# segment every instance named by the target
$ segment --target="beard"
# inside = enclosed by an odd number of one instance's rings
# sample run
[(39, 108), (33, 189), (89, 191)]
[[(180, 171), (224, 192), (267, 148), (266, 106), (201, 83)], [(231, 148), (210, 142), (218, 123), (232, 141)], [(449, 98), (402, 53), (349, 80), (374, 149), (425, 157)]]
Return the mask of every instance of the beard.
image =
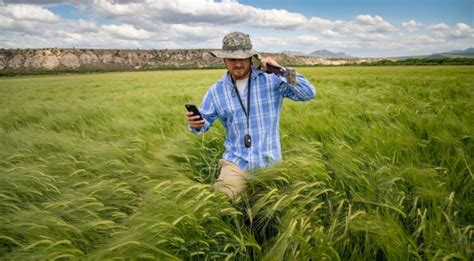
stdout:
[(234, 78), (234, 79), (239, 80), (245, 78), (249, 74), (250, 68), (240, 67), (236, 68), (233, 68), (231, 71), (231, 73)]

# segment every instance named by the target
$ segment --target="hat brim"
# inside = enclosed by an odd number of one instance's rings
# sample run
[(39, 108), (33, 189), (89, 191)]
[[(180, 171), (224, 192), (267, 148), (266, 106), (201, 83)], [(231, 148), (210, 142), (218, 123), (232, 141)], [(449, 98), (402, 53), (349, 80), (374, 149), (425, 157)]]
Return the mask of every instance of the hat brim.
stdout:
[(246, 51), (241, 50), (229, 51), (215, 50), (217, 51), (211, 51), (212, 54), (216, 57), (221, 58), (240, 59), (244, 59), (249, 58), (255, 55), (259, 55), (257, 54), (259, 53), (254, 50)]

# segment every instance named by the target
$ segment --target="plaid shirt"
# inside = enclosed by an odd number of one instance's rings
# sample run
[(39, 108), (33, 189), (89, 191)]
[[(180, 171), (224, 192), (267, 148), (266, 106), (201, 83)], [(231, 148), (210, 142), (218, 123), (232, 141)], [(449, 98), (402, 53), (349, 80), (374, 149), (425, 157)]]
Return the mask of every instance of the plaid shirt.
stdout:
[[(199, 109), (205, 121), (204, 127), (199, 130), (189, 127), (190, 131), (197, 134), (205, 133), (218, 117), (226, 128), (225, 150), (223, 158), (238, 165), (243, 170), (266, 167), (282, 159), (279, 131), (279, 122), (283, 98), (286, 97), (296, 101), (305, 101), (314, 98), (316, 93), (315, 88), (301, 75), (297, 73), (297, 86), (290, 86), (283, 77), (265, 73), (258, 69), (252, 67), (251, 76), (251, 88), (249, 130), (252, 140), (251, 148), (246, 148), (244, 144), (244, 137), (247, 133), (247, 119), (238, 98), (231, 76), (228, 72), (215, 84), (209, 89), (204, 97)], [(247, 111), (247, 100), (248, 86), (241, 97)]]

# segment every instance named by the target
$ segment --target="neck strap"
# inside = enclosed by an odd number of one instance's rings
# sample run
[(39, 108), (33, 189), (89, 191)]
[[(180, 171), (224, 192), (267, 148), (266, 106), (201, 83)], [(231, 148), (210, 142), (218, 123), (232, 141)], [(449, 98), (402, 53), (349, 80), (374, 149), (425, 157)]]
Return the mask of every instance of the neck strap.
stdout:
[(251, 72), (249, 75), (247, 86), (247, 108), (246, 110), (242, 100), (242, 99), (236, 85), (236, 81), (232, 78), (232, 83), (233, 81), (235, 91), (237, 95), (239, 102), (245, 115), (246, 115), (247, 131), (249, 130), (249, 126), (250, 108), (250, 100), (251, 82)]

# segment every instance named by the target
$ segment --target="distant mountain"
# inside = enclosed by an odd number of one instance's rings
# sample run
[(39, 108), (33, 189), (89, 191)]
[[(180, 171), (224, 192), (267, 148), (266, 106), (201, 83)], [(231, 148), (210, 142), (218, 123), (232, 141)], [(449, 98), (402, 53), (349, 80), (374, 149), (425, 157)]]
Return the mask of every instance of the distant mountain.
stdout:
[(474, 55), (474, 48), (467, 48), (469, 49), (461, 50), (455, 50), (447, 52), (441, 53), (435, 53), (428, 56), (430, 57), (473, 57)]
[(341, 59), (349, 58), (353, 58), (353, 57), (342, 52), (335, 53), (324, 49), (322, 50), (318, 50), (311, 53), (310, 52), (310, 56), (312, 56), (324, 58), (343, 58)]
[(452, 54), (459, 55), (466, 54), (470, 55), (474, 54), (474, 48), (469, 48), (465, 50), (456, 50), (444, 53), (445, 54)]
[(315, 51), (309, 54), (301, 53), (303, 52), (291, 51), (290, 51), (287, 50), (279, 52), (287, 55), (300, 56), (310, 56), (322, 58), (337, 58), (342, 59), (351, 58), (355, 58), (342, 52), (335, 53), (324, 49), (325, 50), (321, 50)]

